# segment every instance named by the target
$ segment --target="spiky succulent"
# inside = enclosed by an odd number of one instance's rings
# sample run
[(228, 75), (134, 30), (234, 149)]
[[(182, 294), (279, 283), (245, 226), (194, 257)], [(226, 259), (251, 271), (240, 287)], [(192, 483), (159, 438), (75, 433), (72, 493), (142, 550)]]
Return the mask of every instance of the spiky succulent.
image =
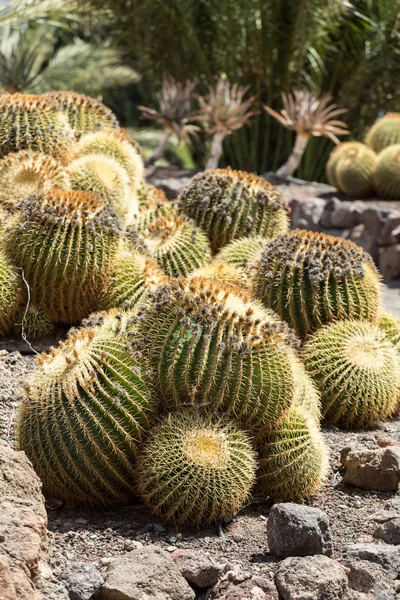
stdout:
[(376, 191), (380, 197), (388, 199), (400, 199), (400, 143), (386, 148), (379, 154), (375, 170), (373, 176), (373, 182)]
[(3, 157), (8, 154), (22, 150), (38, 151), (64, 160), (69, 150), (72, 140), (72, 132), (65, 117), (59, 110), (58, 106), (50, 98), (43, 96), (16, 94), (5, 94), (0, 96), (0, 156)]
[(76, 159), (70, 163), (68, 170), (71, 189), (94, 193), (110, 205), (124, 222), (130, 222), (133, 216), (138, 210), (138, 204), (129, 187), (129, 178), (124, 168), (115, 160), (106, 156), (97, 154), (88, 154)]
[(214, 253), (232, 240), (245, 236), (257, 235), (272, 238), (287, 230), (289, 221), (282, 196), (278, 190), (265, 180), (255, 175), (241, 171), (235, 171), (229, 168), (210, 170), (197, 174), (180, 194), (179, 199), (182, 211), (195, 221), (207, 233)]
[(0, 160), (0, 179), (1, 183), (0, 198), (1, 203), (11, 208), (20, 200), (28, 196), (55, 188), (66, 189), (68, 186), (68, 178), (66, 170), (59, 161), (55, 158), (39, 152), (33, 152), (24, 150), (16, 153), (11, 153)]
[(340, 321), (320, 328), (304, 345), (303, 352), (305, 366), (321, 393), (323, 416), (330, 422), (353, 428), (368, 428), (385, 419), (393, 413), (397, 405), (399, 380), (398, 359), (395, 348), (378, 327), (362, 321)]
[(215, 260), (227, 263), (241, 269), (247, 270), (247, 268), (258, 260), (261, 255), (263, 249), (270, 240), (260, 236), (253, 237), (246, 237), (240, 238), (231, 242), (222, 248), (215, 258)]
[(55, 91), (43, 96), (51, 99), (63, 113), (66, 117), (72, 130), (78, 138), (84, 133), (93, 132), (103, 129), (113, 129), (119, 127), (118, 121), (113, 112), (102, 103), (95, 99), (85, 95), (69, 91)]
[(184, 216), (169, 215), (165, 217), (160, 217), (148, 225), (147, 232), (144, 239), (149, 254), (159, 265), (168, 276), (177, 277), (185, 276), (208, 263), (211, 259), (210, 247), (206, 236), (202, 230)]
[(329, 183), (334, 187), (338, 188), (338, 182), (336, 168), (339, 161), (343, 154), (351, 150), (357, 150), (360, 145), (360, 142), (344, 142), (335, 146), (331, 152), (328, 160), (326, 166), (326, 172)]
[(26, 453), (43, 483), (44, 493), (77, 504), (88, 506), (120, 504), (129, 502), (134, 495), (136, 457), (144, 436), (149, 428), (152, 404), (151, 387), (144, 365), (131, 357), (125, 348), (124, 337), (115, 333), (109, 319), (105, 324), (96, 328), (87, 328), (69, 333), (68, 339), (47, 355), (39, 355), (39, 369), (26, 387), (27, 399), (20, 404), (17, 433), (19, 447)]
[(254, 277), (253, 286), (254, 296), (262, 301), (264, 305), (271, 308), (303, 338), (325, 323), (346, 319), (364, 319), (372, 322), (376, 321), (380, 302), (380, 281), (379, 276), (370, 256), (352, 242), (323, 234), (300, 230), (294, 230), (268, 243), (262, 254)]
[(40, 309), (31, 304), (27, 309), (20, 312), (16, 320), (15, 331), (20, 335), (24, 336), (29, 342), (41, 339), (54, 333), (55, 325), (53, 321)]
[(219, 283), (236, 288), (236, 287), (245, 288), (247, 284), (246, 276), (243, 270), (227, 263), (219, 262), (212, 262), (197, 270), (189, 277), (201, 277)]
[(139, 205), (139, 213), (133, 217), (131, 227), (137, 231), (144, 231), (152, 223), (160, 217), (167, 217), (170, 215), (178, 215), (178, 208), (176, 203), (168, 201), (164, 191), (152, 185), (143, 182), (139, 188), (137, 194)]
[(159, 515), (176, 524), (187, 523), (194, 525), (208, 525), (230, 516), (242, 507), (249, 495), (255, 481), (256, 457), (249, 437), (232, 423), (222, 419), (216, 419), (190, 412), (180, 414), (170, 414), (152, 433), (139, 459), (138, 476), (138, 490), (145, 502)]
[(272, 313), (263, 309), (258, 303), (252, 302), (245, 291), (216, 283), (202, 278), (187, 280), (175, 280), (149, 294), (137, 314), (133, 339), (138, 351), (146, 356), (150, 363), (166, 409), (172, 409), (193, 406), (221, 410), (236, 417), (250, 426), (272, 427), (289, 408), (294, 397), (296, 385), (293, 368), (294, 352), (288, 344), (297, 342), (286, 326)]
[(377, 157), (373, 150), (362, 144), (355, 144), (343, 150), (335, 167), (337, 186), (340, 191), (350, 197), (364, 197), (369, 195), (373, 192), (372, 177), (377, 161)]
[(23, 269), (25, 277), (30, 287), (31, 299), (34, 304), (44, 310), (50, 318), (60, 322), (77, 323), (97, 307), (103, 286), (111, 271), (120, 240), (120, 222), (115, 212), (96, 196), (87, 192), (53, 190), (49, 192), (27, 198), (18, 205), (18, 212), (14, 221), (10, 226), (6, 241), (8, 254), (14, 263)]
[(395, 347), (400, 355), (400, 319), (393, 315), (387, 312), (381, 312), (379, 316), (378, 326), (392, 343)]
[(0, 247), (0, 336), (6, 335), (13, 329), (18, 312), (22, 306), (23, 298), (23, 285), (20, 273), (10, 262), (4, 251), (3, 247)]
[(392, 145), (396, 145), (400, 144), (400, 113), (387, 113), (383, 118), (378, 119), (368, 132), (365, 143), (377, 153), (379, 153), (386, 148)]

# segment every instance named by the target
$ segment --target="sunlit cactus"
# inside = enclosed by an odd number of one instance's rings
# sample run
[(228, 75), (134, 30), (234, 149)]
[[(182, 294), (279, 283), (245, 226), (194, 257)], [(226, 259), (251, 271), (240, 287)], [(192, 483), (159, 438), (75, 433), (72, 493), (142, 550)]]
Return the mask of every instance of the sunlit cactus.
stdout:
[(359, 142), (353, 141), (351, 142), (344, 142), (339, 144), (334, 147), (329, 156), (328, 161), (326, 165), (326, 172), (329, 183), (333, 186), (339, 189), (337, 170), (337, 166), (341, 158), (349, 154), (354, 156), (359, 154), (364, 148), (365, 150), (365, 145)]
[(400, 355), (400, 319), (394, 315), (384, 311), (380, 313), (379, 318), (378, 325), (381, 330), (385, 335), (392, 343)]
[(152, 391), (145, 365), (132, 358), (125, 348), (124, 336), (115, 334), (109, 320), (105, 325), (71, 332), (67, 341), (60, 344), (48, 354), (38, 356), (39, 368), (26, 387), (26, 400), (20, 404), (17, 432), (19, 447), (26, 453), (43, 484), (44, 494), (86, 507), (118, 504), (128, 504), (134, 496), (136, 458), (150, 424), (152, 404)]
[(397, 145), (389, 146), (380, 153), (378, 157), (376, 167), (373, 176), (373, 182), (376, 191), (380, 197), (388, 199), (400, 199), (400, 144)]
[(378, 327), (362, 321), (340, 321), (321, 328), (304, 344), (303, 354), (305, 366), (321, 393), (322, 413), (327, 421), (350, 428), (368, 428), (389, 417), (397, 407), (399, 376), (398, 356), (392, 344)]
[(335, 174), (338, 190), (350, 197), (356, 197), (361, 198), (372, 194), (373, 190), (372, 178), (377, 161), (377, 156), (373, 151), (363, 144), (354, 145), (343, 150), (336, 164), (335, 170)]
[(235, 171), (228, 168), (211, 170), (197, 174), (180, 194), (179, 199), (182, 211), (195, 221), (207, 233), (214, 253), (232, 240), (247, 236), (255, 235), (270, 238), (275, 237), (288, 229), (289, 222), (283, 198), (279, 191), (265, 180), (255, 175), (241, 171)]
[(11, 332), (14, 326), (18, 313), (22, 306), (24, 299), (23, 290), (24, 292), (23, 283), (20, 272), (11, 264), (2, 247), (0, 249), (0, 336), (3, 336)]
[(178, 208), (176, 202), (169, 202), (163, 190), (162, 190), (144, 182), (139, 188), (137, 194), (139, 205), (139, 213), (133, 217), (131, 227), (137, 231), (144, 231), (152, 223), (161, 217), (173, 216), (178, 214)]
[(213, 262), (193, 272), (189, 277), (199, 277), (233, 287), (246, 288), (247, 284), (247, 280), (245, 272), (241, 269), (227, 263), (219, 262)]
[(81, 319), (97, 308), (103, 287), (112, 270), (120, 239), (120, 222), (113, 210), (102, 202), (97, 196), (86, 192), (54, 190), (47, 193), (30, 197), (20, 203), (18, 212), (8, 231), (6, 241), (8, 254), (14, 263), (23, 269), (25, 277), (30, 287), (31, 299), (34, 304), (45, 311), (52, 320), (68, 323), (79, 323)]
[(139, 459), (138, 476), (138, 489), (141, 496), (155, 513), (176, 524), (208, 525), (231, 516), (243, 506), (248, 497), (255, 481), (256, 457), (250, 438), (233, 424), (228, 421), (191, 412), (184, 412), (180, 414), (171, 414), (156, 428), (151, 432), (150, 437)]
[(270, 239), (258, 236), (254, 237), (246, 237), (240, 238), (231, 242), (222, 248), (215, 258), (215, 260), (227, 263), (239, 268), (246, 270), (259, 259), (264, 248)]
[(400, 144), (400, 113), (387, 113), (383, 118), (378, 119), (368, 132), (365, 143), (377, 153), (379, 153), (387, 147)]
[(0, 96), (0, 156), (3, 157), (8, 154), (24, 150), (36, 151), (65, 160), (68, 154), (73, 137), (72, 131), (65, 117), (59, 109), (57, 104), (51, 98), (44, 96), (17, 94), (5, 94)]
[(16, 318), (15, 329), (16, 333), (24, 337), (29, 342), (42, 339), (53, 334), (55, 330), (55, 323), (40, 309), (31, 304), (30, 304), (28, 308), (22, 310)]
[(303, 338), (325, 323), (346, 319), (363, 319), (373, 322), (377, 321), (380, 302), (380, 278), (370, 256), (352, 242), (323, 234), (300, 230), (294, 230), (268, 243), (259, 260), (253, 282), (253, 294), (265, 305), (275, 311)]

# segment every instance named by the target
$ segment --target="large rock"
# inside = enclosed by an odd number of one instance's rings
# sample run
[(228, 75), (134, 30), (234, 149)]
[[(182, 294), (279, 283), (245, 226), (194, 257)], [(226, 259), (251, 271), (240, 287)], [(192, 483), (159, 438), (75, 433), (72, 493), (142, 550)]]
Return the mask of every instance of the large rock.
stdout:
[(147, 546), (136, 549), (121, 557), (115, 559), (109, 566), (105, 575), (105, 579), (98, 595), (98, 600), (147, 600), (151, 599), (158, 600), (194, 600), (195, 594), (179, 571), (169, 553), (155, 546)]
[(320, 228), (320, 221), (326, 205), (326, 200), (319, 198), (313, 198), (312, 200), (306, 201), (293, 201), (292, 220), (292, 224), (293, 228), (305, 229), (314, 231), (318, 231)]
[(240, 572), (231, 570), (224, 575), (212, 590), (210, 594), (207, 598), (209, 600), (278, 600), (278, 593), (274, 584), (264, 577), (255, 576), (250, 573), (241, 571)]
[(270, 552), (277, 557), (284, 558), (291, 556), (324, 555), (330, 556), (332, 552), (332, 538), (328, 516), (320, 509), (292, 503), (281, 503), (273, 506), (267, 522), (267, 537)]
[(389, 578), (387, 573), (383, 567), (375, 563), (359, 560), (350, 560), (345, 562), (347, 572), (349, 587), (355, 591), (366, 594), (374, 594), (374, 597), (390, 598), (395, 597), (394, 581)]
[(395, 244), (389, 246), (381, 247), (379, 250), (379, 261), (378, 265), (381, 272), (385, 280), (390, 281), (396, 279), (400, 277), (400, 244)]
[(98, 569), (93, 565), (89, 563), (77, 562), (71, 562), (66, 564), (59, 578), (68, 591), (70, 600), (89, 600), (98, 590), (101, 586), (104, 580)]
[(0, 596), (1, 600), (18, 600), (17, 597), (15, 588), (12, 579), (12, 575), (10, 569), (8, 558), (4, 555), (0, 555)]
[(390, 519), (379, 525), (377, 529), (374, 532), (373, 536), (378, 539), (380, 539), (389, 544), (400, 545), (400, 517), (395, 517), (397, 518)]
[(392, 545), (369, 543), (359, 543), (346, 546), (346, 554), (349, 560), (361, 560), (377, 564), (381, 566), (395, 577), (400, 571), (400, 547)]
[(341, 458), (341, 462), (345, 469), (343, 477), (344, 482), (365, 490), (386, 491), (396, 491), (400, 482), (400, 448), (393, 446), (375, 449), (359, 448), (352, 449), (346, 448), (342, 451)]
[(320, 223), (322, 227), (329, 229), (351, 229), (361, 223), (361, 215), (365, 209), (363, 202), (351, 201), (344, 201), (337, 198), (332, 198), (326, 205)]
[(190, 549), (180, 549), (175, 551), (172, 555), (174, 561), (182, 575), (188, 582), (202, 588), (210, 587), (216, 583), (223, 570), (223, 566), (210, 559), (205, 553), (200, 550)]
[(338, 600), (343, 599), (348, 590), (348, 579), (344, 568), (336, 561), (324, 556), (311, 556), (307, 557), (296, 557), (286, 558), (279, 566), (275, 579), (278, 591), (283, 600)]

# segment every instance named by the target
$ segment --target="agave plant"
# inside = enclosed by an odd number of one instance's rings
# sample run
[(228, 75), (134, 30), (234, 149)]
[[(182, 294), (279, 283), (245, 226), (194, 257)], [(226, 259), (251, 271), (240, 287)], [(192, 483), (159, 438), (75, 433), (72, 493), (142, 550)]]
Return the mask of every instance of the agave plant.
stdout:
[(139, 107), (144, 118), (154, 121), (163, 126), (164, 134), (155, 150), (150, 157), (147, 163), (152, 164), (164, 156), (167, 146), (169, 140), (173, 134), (190, 146), (191, 144), (191, 135), (196, 135), (199, 127), (189, 122), (193, 114), (192, 107), (193, 90), (196, 84), (190, 80), (182, 84), (170, 78), (164, 78), (161, 91), (157, 96), (159, 106), (159, 110), (143, 106)]
[(331, 94), (324, 94), (319, 98), (306, 89), (296, 89), (290, 94), (282, 93), (283, 107), (280, 114), (268, 106), (264, 106), (266, 111), (286, 128), (296, 132), (296, 140), (292, 151), (287, 161), (278, 169), (277, 174), (283, 176), (289, 176), (293, 174), (299, 165), (309, 140), (313, 136), (324, 136), (332, 140), (336, 144), (340, 144), (337, 135), (345, 135), (349, 134), (346, 123), (334, 118), (344, 113), (348, 109), (338, 108), (336, 104), (329, 104), (332, 98)]
[(252, 96), (245, 100), (244, 97), (249, 89), (249, 86), (241, 86), (237, 84), (231, 84), (229, 80), (223, 79), (219, 79), (215, 87), (209, 87), (209, 94), (205, 97), (198, 97), (201, 114), (199, 118), (207, 127), (209, 135), (213, 136), (210, 155), (206, 165), (206, 169), (214, 169), (218, 167), (219, 161), (223, 151), (222, 146), (224, 138), (232, 133), (233, 131), (241, 129), (257, 111), (252, 110), (256, 98)]

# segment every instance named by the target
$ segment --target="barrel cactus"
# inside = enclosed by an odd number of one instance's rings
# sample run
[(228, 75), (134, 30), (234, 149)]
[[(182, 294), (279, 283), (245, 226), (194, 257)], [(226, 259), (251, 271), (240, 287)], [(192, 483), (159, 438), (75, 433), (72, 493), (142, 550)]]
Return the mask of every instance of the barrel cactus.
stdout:
[(344, 142), (339, 144), (334, 147), (330, 154), (326, 167), (326, 172), (329, 183), (334, 187), (338, 188), (337, 166), (341, 158), (348, 152), (354, 152), (358, 153), (362, 147), (366, 147), (361, 142)]
[(195, 221), (207, 233), (214, 253), (229, 242), (244, 236), (257, 235), (269, 238), (273, 238), (288, 229), (289, 222), (283, 198), (279, 191), (265, 180), (255, 175), (241, 171), (235, 171), (229, 168), (223, 169), (208, 170), (195, 176), (181, 193), (179, 199), (182, 211)]
[(138, 231), (144, 231), (152, 223), (161, 217), (176, 216), (178, 213), (177, 203), (168, 201), (164, 192), (160, 189), (146, 183), (142, 183), (138, 190), (137, 195), (139, 206), (139, 212), (132, 220), (132, 228)]
[(3, 336), (11, 332), (14, 326), (18, 313), (21, 308), (24, 298), (23, 292), (24, 292), (21, 276), (17, 269), (11, 264), (2, 247), (0, 249), (0, 336)]
[(69, 91), (56, 91), (42, 96), (50, 99), (66, 117), (71, 128), (74, 132), (75, 136), (79, 138), (83, 133), (94, 132), (103, 129), (113, 129), (119, 127), (118, 121), (113, 112), (102, 103), (95, 99), (85, 95)]
[(216, 255), (215, 260), (218, 261), (225, 262), (241, 269), (246, 269), (258, 260), (261, 255), (262, 251), (268, 242), (268, 239), (260, 236), (253, 237), (244, 237), (233, 241), (228, 244)]
[(247, 284), (246, 276), (243, 270), (227, 263), (219, 262), (213, 262), (193, 272), (189, 277), (200, 277), (236, 288), (236, 287), (245, 288)]
[(253, 286), (254, 296), (276, 312), (303, 338), (324, 324), (333, 321), (348, 319), (363, 319), (373, 322), (377, 321), (380, 302), (380, 278), (370, 256), (352, 242), (323, 234), (300, 230), (294, 230), (268, 243), (262, 254), (254, 277)]
[(252, 487), (255, 481), (256, 456), (248, 436), (229, 421), (217, 419), (190, 412), (184, 412), (180, 414), (170, 414), (151, 434), (138, 462), (138, 489), (141, 496), (155, 513), (176, 524), (207, 525), (228, 517), (241, 508), (249, 496)]
[(368, 132), (366, 140), (366, 144), (377, 153), (379, 153), (386, 148), (392, 145), (396, 145), (400, 144), (400, 113), (387, 113), (383, 118), (378, 119)]
[(18, 315), (16, 320), (15, 329), (16, 333), (23, 336), (29, 342), (42, 339), (53, 334), (55, 330), (55, 324), (41, 309), (31, 304)]
[(381, 312), (379, 316), (379, 320), (378, 325), (381, 330), (385, 335), (392, 343), (400, 355), (400, 319), (396, 317), (396, 316), (386, 312)]
[(305, 366), (321, 393), (323, 415), (328, 421), (342, 426), (354, 428), (366, 428), (371, 427), (390, 416), (397, 407), (399, 377), (398, 358), (395, 348), (379, 328), (364, 321), (340, 321), (323, 327), (312, 336), (304, 345), (303, 353)]
[(45, 311), (52, 320), (67, 323), (77, 323), (97, 307), (104, 283), (110, 274), (120, 241), (120, 222), (113, 210), (102, 202), (97, 196), (86, 192), (53, 190), (42, 194), (30, 197), (20, 203), (18, 213), (7, 234), (6, 245), (8, 253), (13, 262), (23, 269), (25, 277), (30, 287), (31, 299), (34, 304)]
[(343, 151), (336, 165), (336, 171), (337, 187), (341, 192), (350, 197), (364, 197), (370, 195), (373, 191), (372, 178), (377, 161), (377, 157), (374, 151), (363, 144), (359, 144), (356, 148), (354, 143), (353, 146)]
[(377, 164), (373, 176), (373, 181), (376, 191), (380, 197), (387, 199), (400, 199), (400, 144), (396, 144), (385, 149), (378, 155)]
[(102, 506), (128, 503), (134, 496), (136, 458), (150, 424), (152, 409), (151, 385), (144, 365), (131, 357), (125, 348), (124, 338), (115, 334), (110, 326), (101, 326), (96, 328), (87, 328), (69, 333), (68, 339), (48, 354), (38, 356), (39, 368), (26, 387), (26, 400), (20, 404), (17, 432), (19, 446), (27, 455), (42, 481), (45, 494), (84, 506)]
[(3, 157), (7, 154), (24, 150), (37, 151), (65, 160), (68, 154), (73, 137), (72, 132), (65, 117), (59, 110), (58, 105), (46, 96), (41, 96), (18, 94), (5, 94), (0, 97), (0, 156)]

